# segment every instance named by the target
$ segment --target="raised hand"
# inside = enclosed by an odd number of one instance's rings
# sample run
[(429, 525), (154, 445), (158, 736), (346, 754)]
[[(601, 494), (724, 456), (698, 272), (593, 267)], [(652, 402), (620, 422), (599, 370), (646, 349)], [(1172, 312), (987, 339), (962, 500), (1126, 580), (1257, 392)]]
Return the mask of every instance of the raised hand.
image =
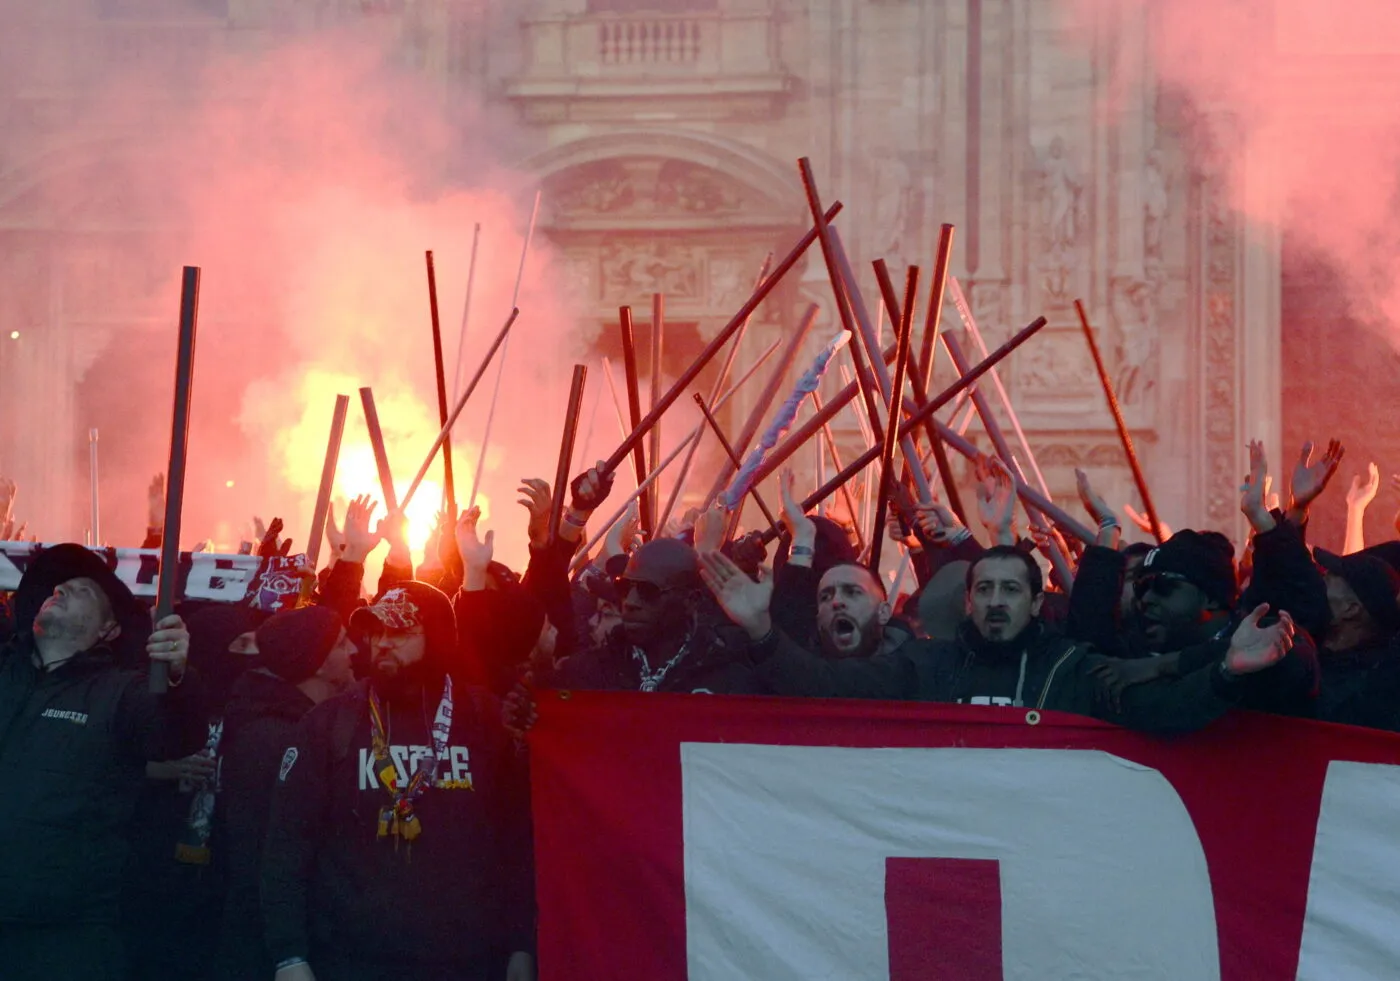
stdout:
[(1380, 472), (1377, 465), (1373, 462), (1368, 465), (1368, 476), (1364, 479), (1359, 475), (1354, 475), (1346, 495), (1346, 503), (1349, 509), (1365, 510), (1374, 500), (1378, 493), (1380, 485)]
[(1005, 464), (997, 459), (981, 456), (976, 463), (977, 486), (976, 490), (980, 517), (987, 530), (1002, 544), (1014, 544), (1013, 522), (1016, 500), (1014, 481)]
[(638, 534), (640, 519), (638, 504), (635, 500), (626, 510), (623, 515), (609, 530), (604, 542), (603, 559), (616, 555), (628, 554), (631, 550)]
[(153, 531), (163, 530), (165, 514), (166, 489), (165, 474), (159, 473), (153, 477), (148, 487), (147, 501), (148, 507), (148, 515), (147, 528)]
[(730, 559), (718, 551), (700, 552), (699, 560), (702, 579), (728, 617), (747, 632), (752, 639), (762, 639), (770, 633), (772, 624), (769, 608), (773, 592), (772, 575), (765, 569), (760, 569), (758, 581), (749, 577)]
[(574, 479), (570, 486), (571, 496), (570, 508), (584, 515), (590, 514), (604, 503), (612, 489), (615, 476), (614, 472), (605, 470), (605, 461), (599, 460), (594, 467)]
[(1279, 663), (1292, 648), (1296, 631), (1293, 620), (1286, 611), (1281, 611), (1277, 623), (1267, 627), (1260, 626), (1260, 621), (1270, 611), (1267, 603), (1258, 606), (1242, 621), (1233, 634), (1224, 661), (1226, 671), (1233, 676), (1259, 672)]
[(326, 543), (329, 547), (330, 559), (328, 565), (332, 566), (342, 558), (346, 543), (345, 535), (337, 522), (334, 501), (328, 502), (325, 530)]
[(1263, 533), (1273, 529), (1276, 525), (1276, 521), (1268, 510), (1265, 499), (1268, 492), (1269, 480), (1266, 456), (1263, 443), (1257, 440), (1251, 440), (1248, 445), (1249, 450), (1250, 468), (1240, 487), (1241, 500), (1240, 507), (1241, 511), (1248, 519), (1256, 532)]
[(921, 503), (916, 510), (916, 521), (925, 540), (938, 545), (954, 545), (970, 534), (947, 505), (937, 500), (931, 502)]
[(1312, 461), (1314, 446), (1311, 442), (1305, 443), (1293, 472), (1290, 487), (1290, 510), (1306, 510), (1323, 491), (1336, 473), (1345, 451), (1341, 443), (1336, 440), (1331, 440), (1324, 455), (1316, 462)]
[(359, 495), (348, 504), (341, 539), (342, 547), (342, 557), (345, 561), (363, 563), (369, 555), (383, 539), (377, 530), (371, 531), (371, 520), (378, 503), (367, 495)]
[(730, 516), (729, 512), (724, 509), (722, 505), (715, 503), (698, 518), (695, 525), (695, 548), (697, 552), (715, 551), (722, 547)]
[(795, 473), (790, 469), (784, 469), (780, 476), (780, 483), (782, 502), (782, 522), (794, 545), (812, 547), (815, 541), (817, 529), (815, 524), (802, 508), (795, 492), (796, 478)]
[(1111, 523), (1115, 525), (1118, 521), (1116, 514), (1093, 488), (1087, 475), (1083, 470), (1076, 468), (1075, 472), (1078, 494), (1086, 510), (1094, 521), (1100, 526)]
[(256, 526), (262, 531), (258, 553), (259, 557), (264, 558), (272, 557), (284, 554), (283, 550), (283, 544), (279, 536), (284, 527), (284, 523), (280, 517), (275, 517), (265, 529), (261, 529), (261, 521), (255, 518)]
[(482, 539), (478, 537), (478, 524), (480, 517), (480, 508), (474, 506), (463, 512), (457, 523), (455, 535), (459, 552), (464, 563), (464, 589), (485, 589), (486, 571), (493, 558), (494, 532), (489, 530)]
[(522, 496), (517, 501), (528, 511), (528, 534), (531, 546), (539, 549), (549, 545), (549, 526), (552, 498), (550, 486), (546, 481), (536, 478), (522, 478), (521, 483), (516, 492)]
[(11, 526), (13, 522), (14, 504), (17, 497), (17, 484), (9, 478), (0, 476), (0, 521), (7, 527)]

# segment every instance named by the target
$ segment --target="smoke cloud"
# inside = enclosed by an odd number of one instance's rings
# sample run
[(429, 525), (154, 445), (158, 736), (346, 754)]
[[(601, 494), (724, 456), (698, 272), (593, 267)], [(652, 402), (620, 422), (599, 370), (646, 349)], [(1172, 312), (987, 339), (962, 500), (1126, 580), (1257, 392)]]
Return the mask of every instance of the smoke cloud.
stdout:
[(1392, 338), (1400, 338), (1400, 229), (1394, 219), (1400, 164), (1400, 7), (1391, 0), (1350, 0), (1343, 4), (1301, 0), (1071, 0), (1071, 23), (1083, 36), (1094, 19), (1146, 18), (1149, 49), (1145, 52), (1126, 46), (1115, 50), (1113, 97), (1142, 84), (1160, 84), (1167, 95), (1184, 96), (1189, 112), (1178, 119), (1203, 165), (1221, 169), (1236, 206), (1251, 220), (1284, 228), (1293, 243), (1334, 264), (1346, 280), (1353, 315), (1388, 325)]
[[(252, 515), (283, 517), (299, 551), (304, 547), (336, 392), (352, 395), (336, 496), (381, 495), (363, 423), (357, 387), (373, 386), (399, 493), (411, 480), (439, 427), (423, 252), (435, 250), (447, 369), (455, 368), (473, 225), (483, 226), (462, 375), (468, 376), (508, 313), (534, 188), (511, 164), (530, 149), (510, 118), (445, 87), (413, 61), (434, 55), (411, 15), (405, 36), (389, 36), (390, 19), (357, 16), (318, 24), (313, 5), (297, 5), (269, 32), (207, 20), (208, 3), (103, 0), (96, 13), (74, 14), (71, 4), (0, 0), (0, 90), (15, 95), (0, 134), (0, 190), (21, 184), (46, 231), (33, 245), (58, 271), (62, 310), (53, 311), (55, 283), (11, 274), (0, 318), (17, 323), (30, 310), (24, 344), (45, 330), (84, 330), (90, 350), (78, 363), (82, 376), (29, 378), (29, 386), (76, 386), (74, 431), (44, 431), (42, 439), (69, 442), (84, 460), (87, 427), (101, 427), (104, 540), (115, 545), (138, 545), (145, 518), (145, 487), (166, 463), (181, 265), (203, 267), (184, 545), (211, 538), (222, 548), (236, 545)], [(574, 340), (569, 301), (543, 236), (534, 237), (482, 485), (483, 504), (507, 524), (497, 557), (516, 565), (524, 561), (523, 512), (510, 501), (521, 475), (552, 477)], [(495, 373), (494, 365), (455, 431), (458, 498), (467, 498)], [(81, 536), (87, 494), (82, 480), (54, 501), (19, 503), (53, 525), (31, 529), (46, 541)], [(435, 466), (410, 512), (419, 545), (440, 502)], [(38, 457), (10, 446), (0, 465), (24, 487), (39, 476), (10, 470)], [(5, 410), (15, 429), (43, 429), (11, 392)]]

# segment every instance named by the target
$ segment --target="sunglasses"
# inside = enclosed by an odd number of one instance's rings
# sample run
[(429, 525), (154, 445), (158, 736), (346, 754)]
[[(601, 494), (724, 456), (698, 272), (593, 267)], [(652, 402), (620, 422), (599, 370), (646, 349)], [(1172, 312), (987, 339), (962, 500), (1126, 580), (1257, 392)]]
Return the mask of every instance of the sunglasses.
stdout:
[(649, 605), (657, 603), (665, 593), (672, 592), (681, 587), (663, 587), (651, 582), (622, 577), (613, 580), (619, 603), (625, 601), (633, 590), (636, 590), (642, 602)]
[(1182, 585), (1190, 583), (1185, 577), (1174, 573), (1151, 573), (1141, 574), (1134, 579), (1132, 584), (1136, 597), (1140, 599), (1150, 592), (1163, 597), (1171, 596)]

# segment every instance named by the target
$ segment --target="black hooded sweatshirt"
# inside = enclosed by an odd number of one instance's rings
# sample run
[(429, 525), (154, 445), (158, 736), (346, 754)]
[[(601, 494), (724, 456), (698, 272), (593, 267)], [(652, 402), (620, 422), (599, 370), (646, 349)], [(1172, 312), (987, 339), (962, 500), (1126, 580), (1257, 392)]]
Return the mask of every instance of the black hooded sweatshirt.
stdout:
[[(352, 961), (385, 977), (414, 977), (457, 968), (465, 973), (504, 968), (510, 952), (533, 950), (533, 906), (529, 811), (523, 761), (501, 724), (499, 703), (481, 690), (456, 686), (448, 752), (436, 785), (426, 790), (413, 807), (423, 830), (415, 842), (376, 837), (379, 811), (390, 799), (374, 775), (367, 687), (324, 702), (307, 714), (280, 762), (262, 872), (262, 903), (268, 950), (274, 964), (293, 957), (307, 958), (315, 970), (318, 960)], [(388, 703), (388, 738), (403, 781), (418, 755), (432, 752), (431, 724), (441, 692), (441, 682), (427, 684), (419, 699)]]
[(218, 963), (221, 976), (230, 979), (270, 978), (275, 966), (266, 952), (259, 894), (261, 865), (272, 797), (282, 756), (295, 739), (298, 723), (315, 704), (297, 686), (259, 668), (243, 675), (234, 686), (226, 708), (219, 777), (220, 786), (219, 805), (215, 811), (215, 854), (223, 858), (227, 889), (220, 933)]

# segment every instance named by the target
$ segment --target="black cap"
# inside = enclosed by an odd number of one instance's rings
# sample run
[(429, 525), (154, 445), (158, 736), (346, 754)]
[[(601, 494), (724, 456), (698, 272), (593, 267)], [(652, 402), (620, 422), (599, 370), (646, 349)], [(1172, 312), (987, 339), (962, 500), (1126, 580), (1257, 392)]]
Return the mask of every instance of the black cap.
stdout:
[(1398, 572), (1400, 572), (1400, 541), (1393, 540), (1375, 544), (1364, 549), (1358, 554), (1371, 555), (1381, 559)]
[(648, 582), (662, 588), (697, 587), (701, 585), (698, 556), (694, 548), (677, 539), (663, 537), (655, 539), (643, 545), (632, 554), (623, 573), (624, 578), (640, 582)]
[(1375, 622), (1386, 631), (1400, 631), (1400, 574), (1377, 556), (1360, 553), (1342, 556), (1318, 548), (1314, 550), (1315, 560), (1324, 571), (1343, 579), (1356, 595), (1358, 600)]
[(1155, 575), (1187, 581), (1196, 587), (1225, 608), (1233, 608), (1237, 600), (1238, 586), (1234, 561), (1234, 550), (1228, 539), (1219, 533), (1182, 530), (1157, 548), (1148, 553), (1139, 572), (1139, 582), (1145, 582)]
[(291, 684), (297, 684), (315, 675), (325, 662), (340, 636), (343, 625), (339, 616), (326, 606), (310, 606), (302, 608), (280, 612), (267, 619), (256, 631), (258, 647), (257, 664)]
[(403, 630), (423, 626), (426, 642), (426, 661), (434, 670), (445, 673), (456, 666), (458, 641), (455, 613), (451, 602), (445, 594), (429, 584), (417, 581), (405, 581), (396, 584), (370, 605), (356, 610), (350, 620), (351, 630), (362, 635), (366, 634), (378, 623), (381, 627), (393, 630)]

